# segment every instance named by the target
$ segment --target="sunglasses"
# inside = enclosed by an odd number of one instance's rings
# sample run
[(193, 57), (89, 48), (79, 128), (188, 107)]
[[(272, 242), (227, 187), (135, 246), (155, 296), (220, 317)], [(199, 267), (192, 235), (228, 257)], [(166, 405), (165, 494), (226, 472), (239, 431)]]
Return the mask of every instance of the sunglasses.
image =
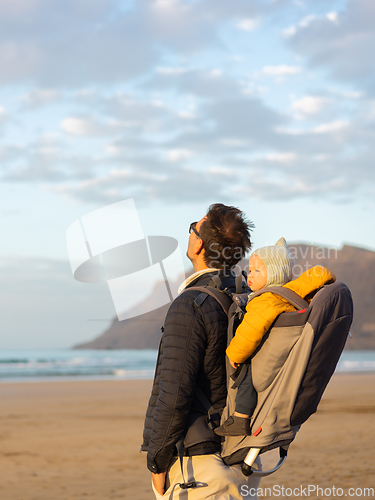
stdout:
[(198, 238), (201, 238), (200, 234), (198, 232), (195, 228), (197, 224), (197, 222), (194, 222), (190, 224), (189, 230), (189, 234), (192, 234), (190, 233), (194, 232)]

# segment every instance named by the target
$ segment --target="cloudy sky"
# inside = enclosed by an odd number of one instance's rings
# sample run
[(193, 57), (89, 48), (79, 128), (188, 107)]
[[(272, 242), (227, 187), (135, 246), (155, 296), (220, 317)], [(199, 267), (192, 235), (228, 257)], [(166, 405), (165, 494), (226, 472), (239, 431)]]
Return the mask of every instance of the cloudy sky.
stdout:
[(374, 219), (375, 211), (375, 75), (372, 56), (375, 50), (375, 3), (371, 0), (59, 0), (1, 0), (0, 5), (0, 228), (0, 287), (1, 301), (0, 348), (45, 347), (66, 347), (99, 334), (108, 323), (88, 320), (114, 317), (114, 308), (105, 285), (84, 285), (73, 280), (67, 256), (65, 237), (67, 227), (80, 217), (100, 207), (129, 198), (134, 198), (145, 233), (175, 236), (185, 252), (188, 223), (202, 217), (210, 203), (219, 201), (241, 207), (255, 224), (254, 246), (274, 243), (278, 238), (339, 247), (344, 243), (375, 249)]

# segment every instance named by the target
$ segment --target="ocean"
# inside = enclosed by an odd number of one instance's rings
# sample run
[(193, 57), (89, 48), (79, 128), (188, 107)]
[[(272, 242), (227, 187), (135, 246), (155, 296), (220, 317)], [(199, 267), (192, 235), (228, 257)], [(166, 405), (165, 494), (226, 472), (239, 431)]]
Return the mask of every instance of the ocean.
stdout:
[(60, 349), (58, 350), (0, 350), (0, 382), (48, 381), (59, 380), (91, 380), (100, 379), (104, 380), (127, 379), (153, 379), (157, 356), (157, 350), (86, 350)]
[[(14, 382), (68, 380), (115, 380), (138, 379), (153, 379), (157, 356), (157, 350), (83, 350), (61, 349), (59, 350), (0, 350), (0, 382)], [(336, 370), (341, 373), (360, 372), (375, 372), (375, 351), (346, 351), (342, 355)]]

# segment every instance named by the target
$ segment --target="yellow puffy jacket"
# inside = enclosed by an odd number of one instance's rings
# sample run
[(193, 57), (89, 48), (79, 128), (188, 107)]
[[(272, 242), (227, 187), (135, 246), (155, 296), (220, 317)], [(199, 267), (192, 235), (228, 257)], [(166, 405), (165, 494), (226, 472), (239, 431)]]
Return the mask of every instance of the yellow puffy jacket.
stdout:
[[(277, 317), (283, 312), (288, 312), (295, 311), (295, 307), (284, 299), (270, 292), (256, 297), (248, 303), (244, 317), (235, 334), (226, 352), (229, 359), (236, 363), (243, 363), (255, 350)], [(303, 298), (309, 301), (309, 295), (328, 283), (333, 283), (336, 279), (333, 273), (321, 266), (315, 266), (302, 274), (296, 279), (289, 282), (283, 286), (290, 289), (295, 292)]]

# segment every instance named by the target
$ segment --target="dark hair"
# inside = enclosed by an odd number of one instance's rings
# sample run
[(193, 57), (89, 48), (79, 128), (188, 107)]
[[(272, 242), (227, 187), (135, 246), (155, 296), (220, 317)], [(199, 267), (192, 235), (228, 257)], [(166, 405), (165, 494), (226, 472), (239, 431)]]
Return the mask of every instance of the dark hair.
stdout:
[(232, 269), (240, 260), (244, 258), (246, 253), (251, 247), (250, 232), (254, 227), (253, 223), (245, 219), (244, 215), (238, 208), (217, 203), (210, 205), (206, 218), (202, 223), (199, 230), (203, 242), (204, 254), (204, 261), (210, 267), (215, 267), (221, 269)]

